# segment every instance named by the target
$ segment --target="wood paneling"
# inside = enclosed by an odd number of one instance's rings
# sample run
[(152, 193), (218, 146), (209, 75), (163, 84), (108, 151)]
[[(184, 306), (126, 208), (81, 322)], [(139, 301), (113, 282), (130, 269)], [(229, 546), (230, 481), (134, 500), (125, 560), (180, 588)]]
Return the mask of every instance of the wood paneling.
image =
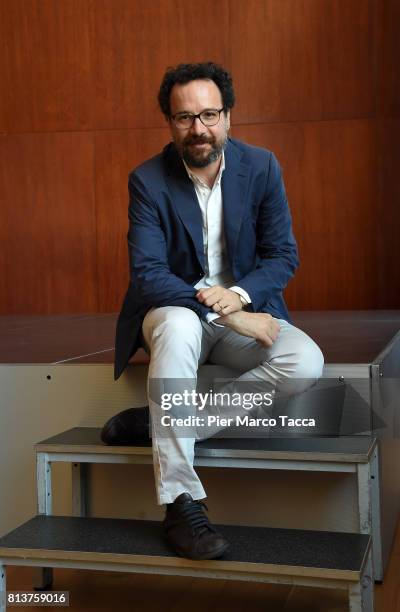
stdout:
[(134, 166), (160, 150), (169, 137), (156, 101), (160, 80), (166, 67), (184, 61), (216, 60), (232, 70), (237, 97), (233, 118), (233, 135), (274, 150), (284, 169), (302, 263), (286, 294), (291, 308), (400, 308), (400, 277), (397, 266), (399, 212), (398, 157), (400, 90), (397, 74), (399, 2), (393, 0), (206, 0), (201, 3), (173, 0), (0, 0), (0, 75), (3, 88), (0, 99), (1, 167), (2, 223), (0, 227), (0, 313), (110, 312), (119, 308), (128, 281), (127, 228), (127, 174)]
[(128, 251), (127, 246), (128, 216), (128, 173), (142, 161), (158, 153), (169, 140), (169, 129), (164, 129), (99, 132), (95, 135), (96, 157), (96, 192), (97, 214), (97, 246), (99, 305), (99, 312), (110, 312), (119, 310), (129, 281)]
[(378, 25), (378, 85), (377, 89), (378, 111), (378, 116), (389, 117), (400, 116), (400, 86), (399, 69), (400, 47), (399, 25), (400, 21), (400, 2), (397, 0), (385, 0), (378, 3), (377, 21)]
[(0, 0), (0, 36), (2, 52), (0, 56), (2, 91), (0, 98), (0, 130), (8, 132), (47, 131), (80, 129), (85, 126), (90, 109), (94, 104), (89, 87), (91, 69), (88, 30), (88, 11), (90, 4), (84, 0)]
[(94, 201), (94, 152), (91, 134), (70, 133), (66, 134), (11, 135), (0, 137), (0, 154), (1, 158), (0, 191), (3, 200), (0, 229), (0, 240), (2, 256), (2, 279), (1, 314), (14, 313), (94, 312), (97, 308), (95, 210)]
[(167, 66), (183, 62), (215, 61), (227, 64), (228, 57), (228, 0), (206, 0), (200, 3), (183, 0), (161, 0), (150, 2), (146, 0), (118, 0), (114, 3), (107, 0), (97, 0), (90, 16), (90, 40), (93, 74), (93, 98), (96, 102), (92, 108), (92, 127), (99, 128), (163, 127), (165, 122), (158, 109), (156, 98), (162, 77)]
[(378, 271), (376, 224), (379, 213), (377, 206), (377, 165), (374, 128), (373, 122), (365, 120), (351, 121), (310, 122), (287, 124), (271, 124), (242, 126), (234, 128), (234, 134), (251, 143), (271, 149), (275, 152), (282, 166), (298, 244), (301, 264), (286, 293), (291, 308), (302, 309), (306, 303), (309, 309), (322, 309), (373, 308), (377, 306), (377, 275)]
[(400, 159), (400, 118), (378, 120), (378, 144), (377, 149), (379, 153), (379, 197), (378, 202), (379, 216), (375, 234), (378, 241), (378, 267), (377, 271), (378, 289), (378, 307), (398, 307), (400, 303), (400, 272), (399, 268), (400, 254), (399, 234), (400, 222), (400, 183), (399, 179)]
[(364, 0), (248, 0), (231, 0), (231, 39), (235, 42), (231, 51), (231, 64), (234, 69), (238, 103), (234, 113), (234, 122), (241, 123), (367, 117), (373, 114), (375, 105), (374, 96), (375, 79), (374, 74), (375, 40), (372, 4)]
[(379, 159), (379, 222), (376, 229), (379, 249), (378, 254), (378, 307), (388, 307), (400, 305), (399, 238), (400, 216), (400, 183), (399, 179), (400, 157), (400, 83), (399, 74), (400, 38), (398, 30), (400, 19), (400, 5), (398, 0), (386, 0), (378, 3), (377, 10), (378, 36), (378, 60), (377, 115), (377, 136), (376, 143)]
[(143, 0), (2, 0), (0, 37), (3, 41), (3, 52), (0, 58), (3, 83), (7, 83), (6, 94), (0, 107), (2, 119), (0, 126), (4, 131), (44, 131), (84, 129), (101, 129), (163, 126), (163, 119), (158, 110), (156, 98), (161, 78), (167, 65), (183, 62), (212, 60), (227, 64), (228, 58), (228, 0), (205, 0), (201, 3), (188, 3), (184, 0), (159, 0), (152, 2)]

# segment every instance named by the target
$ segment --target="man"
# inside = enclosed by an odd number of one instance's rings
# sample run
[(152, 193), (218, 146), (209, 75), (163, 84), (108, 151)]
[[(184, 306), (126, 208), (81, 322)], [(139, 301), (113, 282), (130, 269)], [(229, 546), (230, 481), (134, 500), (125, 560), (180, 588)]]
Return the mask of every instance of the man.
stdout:
[[(205, 362), (228, 366), (238, 371), (237, 383), (243, 380), (259, 382), (289, 395), (302, 392), (320, 377), (324, 358), (318, 346), (303, 332), (292, 325), (281, 293), (298, 265), (297, 250), (279, 164), (271, 152), (229, 138), (230, 111), (234, 104), (232, 80), (228, 72), (216, 64), (181, 64), (165, 73), (158, 96), (160, 107), (167, 120), (173, 141), (158, 155), (136, 168), (129, 176), (129, 225), (130, 284), (117, 325), (115, 377), (120, 375), (132, 354), (142, 345), (150, 354), (149, 381), (175, 381), (178, 389), (184, 380), (195, 389), (198, 366)], [(154, 468), (158, 503), (167, 505), (164, 527), (167, 538), (178, 554), (195, 559), (218, 558), (228, 549), (228, 543), (209, 521), (201, 501), (207, 496), (193, 466), (195, 436), (180, 434), (177, 427), (165, 435), (160, 426), (162, 411), (159, 397), (149, 392)]]

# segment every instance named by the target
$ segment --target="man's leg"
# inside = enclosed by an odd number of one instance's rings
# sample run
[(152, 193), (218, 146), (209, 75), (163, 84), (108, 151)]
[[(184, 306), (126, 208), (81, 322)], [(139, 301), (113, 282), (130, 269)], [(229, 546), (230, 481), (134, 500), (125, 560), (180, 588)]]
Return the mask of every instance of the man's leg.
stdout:
[[(197, 315), (189, 309), (182, 307), (162, 307), (151, 310), (144, 319), (142, 333), (150, 353), (150, 360), (148, 378), (148, 389), (149, 403), (152, 425), (152, 439), (154, 471), (158, 505), (172, 503), (181, 492), (189, 492), (195, 500), (206, 497), (204, 489), (193, 467), (194, 451), (194, 438), (185, 436), (176, 428), (161, 427), (160, 420), (161, 416), (170, 414), (161, 408), (160, 398), (154, 397), (171, 378), (171, 384), (169, 390), (177, 393), (183, 390), (183, 385), (187, 390), (196, 389), (197, 372), (202, 343), (202, 325)], [(187, 415), (191, 414), (188, 408)]]
[[(196, 390), (198, 363), (205, 360), (213, 339), (213, 331), (204, 334), (202, 324), (195, 313), (183, 307), (162, 307), (150, 311), (145, 318), (142, 329), (143, 337), (151, 356), (148, 383), (149, 406), (151, 414), (153, 457), (158, 503), (168, 505), (163, 525), (165, 534), (169, 542), (176, 552), (182, 556), (197, 559), (210, 559), (220, 557), (229, 546), (228, 542), (211, 524), (204, 511), (204, 505), (200, 500), (206, 496), (202, 485), (193, 467), (196, 429), (192, 427), (192, 436), (178, 427), (164, 428), (161, 423), (162, 410), (161, 394), (166, 388), (170, 394)], [(195, 407), (184, 405), (181, 416), (195, 415)]]
[[(210, 352), (208, 359), (210, 363), (227, 366), (237, 371), (238, 375), (234, 382), (223, 387), (220, 391), (228, 390), (240, 392), (244, 390), (250, 392), (275, 391), (277, 397), (287, 397), (296, 395), (305, 391), (315, 383), (322, 374), (324, 362), (323, 354), (317, 344), (304, 332), (284, 320), (278, 319), (281, 326), (279, 334), (272, 346), (268, 348), (262, 346), (253, 339), (243, 336), (228, 328), (220, 337)], [(224, 410), (224, 416), (228, 415), (228, 409)], [(244, 414), (238, 408), (237, 414)], [(252, 410), (252, 416), (257, 411)]]

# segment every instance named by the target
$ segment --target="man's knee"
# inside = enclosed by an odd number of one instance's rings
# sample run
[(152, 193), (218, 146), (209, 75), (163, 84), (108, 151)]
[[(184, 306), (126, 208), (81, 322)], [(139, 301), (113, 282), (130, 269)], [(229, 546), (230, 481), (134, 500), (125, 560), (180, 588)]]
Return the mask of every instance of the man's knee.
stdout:
[(320, 349), (316, 343), (309, 339), (310, 340), (301, 344), (295, 354), (295, 359), (294, 370), (291, 377), (291, 393), (301, 393), (313, 386), (322, 375), (324, 363), (324, 358)]
[(160, 339), (178, 347), (183, 345), (190, 346), (194, 349), (200, 350), (201, 344), (202, 327), (198, 316), (191, 310), (185, 307), (174, 307), (169, 306), (153, 309), (146, 317), (143, 324), (143, 333), (147, 341), (151, 344)]
[(298, 378), (310, 379), (315, 381), (321, 377), (323, 371), (324, 359), (322, 352), (316, 343), (310, 339), (308, 342), (303, 344), (299, 349), (297, 355), (296, 376)]
[(304, 337), (292, 345), (290, 353), (276, 358), (269, 365), (275, 367), (278, 374), (278, 381), (277, 388), (285, 394), (291, 395), (304, 392), (318, 381), (322, 375), (324, 363), (324, 357), (319, 347), (311, 338)]

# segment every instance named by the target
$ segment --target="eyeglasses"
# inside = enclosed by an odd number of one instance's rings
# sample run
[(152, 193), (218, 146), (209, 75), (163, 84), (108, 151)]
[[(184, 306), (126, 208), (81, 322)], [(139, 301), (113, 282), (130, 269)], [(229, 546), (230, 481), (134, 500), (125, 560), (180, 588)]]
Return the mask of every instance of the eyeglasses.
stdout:
[(207, 109), (198, 114), (194, 114), (186, 112), (180, 112), (175, 114), (171, 116), (172, 120), (178, 129), (186, 129), (191, 128), (196, 118), (199, 118), (203, 125), (209, 127), (215, 125), (219, 122), (220, 117), (220, 113), (225, 109), (223, 108), (219, 109)]

